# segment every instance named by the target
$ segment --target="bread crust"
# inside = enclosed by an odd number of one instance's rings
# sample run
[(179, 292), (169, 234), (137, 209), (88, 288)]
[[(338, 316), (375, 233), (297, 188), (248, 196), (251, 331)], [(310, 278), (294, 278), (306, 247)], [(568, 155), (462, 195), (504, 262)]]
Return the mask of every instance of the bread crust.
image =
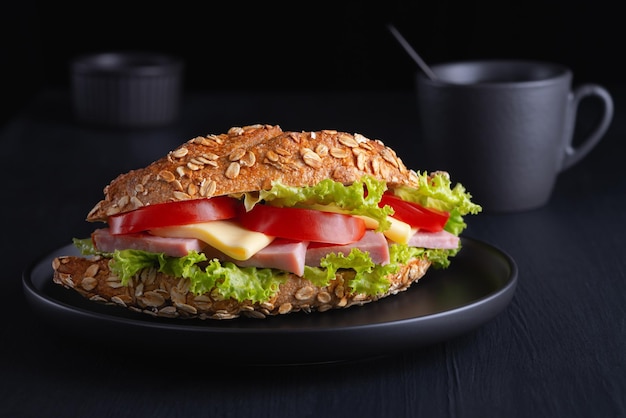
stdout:
[(87, 214), (87, 221), (106, 221), (109, 216), (133, 210), (151, 204), (193, 199), (269, 189), (273, 180), (277, 180), (288, 186), (311, 186), (329, 178), (347, 185), (367, 174), (385, 181), (391, 186), (398, 184), (416, 186), (418, 181), (416, 173), (408, 169), (394, 151), (378, 140), (371, 140), (362, 135), (328, 130), (312, 132), (283, 132), (279, 126), (264, 125), (231, 128), (226, 134), (201, 136), (193, 138), (146, 167), (120, 175), (104, 188), (104, 198)]
[(321, 287), (300, 276), (289, 274), (286, 281), (280, 287), (278, 293), (268, 301), (253, 303), (249, 301), (239, 302), (234, 299), (224, 299), (219, 297), (212, 291), (197, 295), (189, 291), (189, 279), (176, 278), (159, 272), (152, 268), (143, 270), (135, 275), (127, 286), (122, 285), (119, 278), (112, 274), (109, 268), (109, 259), (98, 256), (91, 258), (72, 256), (56, 257), (51, 264), (54, 270), (53, 281), (69, 289), (73, 289), (89, 300), (100, 303), (119, 306), (156, 317), (214, 319), (233, 319), (242, 316), (262, 319), (267, 317), (301, 311), (308, 312), (341, 309), (356, 305), (363, 305), (406, 290), (414, 283), (424, 276), (431, 263), (424, 259), (413, 259), (400, 267), (397, 273), (387, 276), (391, 284), (388, 292), (374, 296), (350, 293), (343, 282), (354, 274), (353, 270), (347, 269), (339, 272), (329, 285)]

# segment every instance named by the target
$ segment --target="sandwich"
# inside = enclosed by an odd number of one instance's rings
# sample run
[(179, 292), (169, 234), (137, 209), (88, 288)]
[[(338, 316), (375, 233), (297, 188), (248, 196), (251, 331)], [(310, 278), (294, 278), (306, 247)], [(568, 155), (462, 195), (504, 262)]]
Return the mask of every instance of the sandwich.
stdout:
[(87, 215), (86, 220), (96, 225), (90, 237), (72, 239), (81, 254), (56, 257), (52, 263), (54, 282), (92, 301), (163, 318), (232, 319), (242, 317), (263, 318), (296, 312), (318, 312), (364, 305), (406, 290), (433, 268), (446, 268), (461, 249), (460, 234), (467, 226), (463, 216), (483, 210), (461, 184), (453, 184), (447, 171), (419, 172), (408, 169), (392, 149), (379, 140), (372, 140), (362, 135), (330, 130), (291, 132), (270, 124), (230, 128), (226, 133), (194, 137), (147, 166), (120, 175), (104, 187), (104, 196)]

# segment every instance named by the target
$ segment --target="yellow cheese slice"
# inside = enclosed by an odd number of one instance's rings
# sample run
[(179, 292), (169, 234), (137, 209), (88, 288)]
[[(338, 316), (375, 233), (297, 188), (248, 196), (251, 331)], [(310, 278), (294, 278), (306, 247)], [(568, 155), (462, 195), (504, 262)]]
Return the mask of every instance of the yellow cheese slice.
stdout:
[(391, 226), (388, 230), (384, 231), (384, 235), (389, 239), (395, 242), (404, 244), (408, 243), (409, 239), (416, 233), (417, 229), (412, 227), (408, 224), (404, 222), (391, 217), (387, 217), (391, 222)]
[(271, 243), (275, 238), (262, 233), (248, 230), (240, 226), (236, 222), (225, 220), (218, 220), (207, 222), (187, 225), (167, 227), (154, 229), (150, 231), (153, 235), (174, 238), (193, 238), (198, 239), (219, 250), (231, 257), (237, 260), (246, 260)]

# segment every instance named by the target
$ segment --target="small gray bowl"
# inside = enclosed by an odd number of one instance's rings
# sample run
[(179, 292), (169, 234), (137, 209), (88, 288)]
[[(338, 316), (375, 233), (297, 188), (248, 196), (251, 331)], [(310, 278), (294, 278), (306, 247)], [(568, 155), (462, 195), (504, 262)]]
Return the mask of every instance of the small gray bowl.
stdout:
[(139, 128), (163, 126), (174, 122), (178, 117), (182, 92), (183, 72), (184, 64), (181, 59), (165, 54), (146, 52), (112, 52), (86, 55), (74, 59), (71, 64), (71, 84), (74, 113), (77, 121), (87, 124), (108, 127)]

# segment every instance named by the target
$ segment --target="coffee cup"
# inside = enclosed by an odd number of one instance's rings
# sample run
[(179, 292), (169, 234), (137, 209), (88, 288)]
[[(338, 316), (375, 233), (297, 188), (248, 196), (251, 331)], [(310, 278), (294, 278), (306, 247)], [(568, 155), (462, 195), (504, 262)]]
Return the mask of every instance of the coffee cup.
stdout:
[[(416, 87), (421, 144), (428, 168), (446, 171), (472, 194), (474, 200), (489, 212), (513, 212), (538, 208), (548, 203), (559, 174), (581, 161), (600, 141), (607, 131), (613, 116), (613, 100), (608, 90), (597, 84), (589, 83), (572, 86), (573, 73), (570, 68), (556, 63), (521, 60), (482, 60), (444, 63), (432, 66), (434, 79), (420, 73), (416, 76)], [(577, 113), (582, 100), (594, 98), (601, 104), (600, 116), (587, 134), (574, 141)]]

